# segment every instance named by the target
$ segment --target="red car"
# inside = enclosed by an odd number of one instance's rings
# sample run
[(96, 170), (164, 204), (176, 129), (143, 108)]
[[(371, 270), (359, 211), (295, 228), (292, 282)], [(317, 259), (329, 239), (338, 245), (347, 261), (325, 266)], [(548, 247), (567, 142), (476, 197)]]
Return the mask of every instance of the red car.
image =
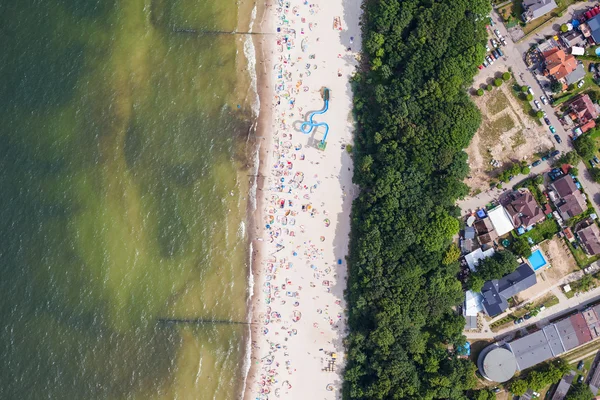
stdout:
[(483, 68), (483, 65), (479, 65), (478, 68), (480, 70), (484, 69)]

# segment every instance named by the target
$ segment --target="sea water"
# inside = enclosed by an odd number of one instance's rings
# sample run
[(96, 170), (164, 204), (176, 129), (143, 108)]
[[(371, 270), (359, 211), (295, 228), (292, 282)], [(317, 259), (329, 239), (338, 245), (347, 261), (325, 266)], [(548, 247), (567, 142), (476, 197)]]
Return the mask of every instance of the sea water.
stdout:
[(235, 399), (243, 383), (248, 293), (248, 242), (245, 225), (255, 146), (251, 143), (254, 100), (246, 56), (250, 48), (244, 37), (227, 33), (239, 28), (237, 0), (8, 0), (0, 3), (0, 35), (3, 45), (0, 54), (0, 359), (0, 399)]

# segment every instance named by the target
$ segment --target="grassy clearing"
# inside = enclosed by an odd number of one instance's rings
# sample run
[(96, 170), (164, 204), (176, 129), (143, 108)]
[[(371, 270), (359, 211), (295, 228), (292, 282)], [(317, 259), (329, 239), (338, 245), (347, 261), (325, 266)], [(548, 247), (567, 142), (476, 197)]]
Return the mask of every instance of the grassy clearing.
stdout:
[(520, 130), (511, 138), (512, 142), (512, 146), (511, 147), (513, 150), (517, 148), (522, 145), (526, 144), (526, 140), (522, 130)]
[(495, 115), (506, 109), (510, 107), (508, 99), (504, 93), (504, 92), (500, 90), (496, 90), (487, 102), (486, 107), (490, 115)]

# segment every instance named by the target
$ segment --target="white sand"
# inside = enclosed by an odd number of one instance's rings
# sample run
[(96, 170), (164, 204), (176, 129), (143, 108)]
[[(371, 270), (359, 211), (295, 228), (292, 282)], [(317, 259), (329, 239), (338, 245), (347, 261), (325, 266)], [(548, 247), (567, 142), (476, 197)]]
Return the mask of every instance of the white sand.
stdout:
[[(344, 146), (352, 143), (353, 124), (351, 118), (352, 95), (349, 80), (356, 68), (356, 55), (360, 47), (359, 17), (361, 12), (359, 0), (315, 0), (306, 3), (300, 0), (269, 3), (260, 31), (280, 33), (263, 36), (263, 58), (268, 76), (263, 78), (259, 87), (263, 108), (271, 105), (270, 121), (263, 122), (264, 146), (270, 146), (261, 173), (266, 176), (256, 197), (261, 201), (259, 221), (252, 246), (259, 251), (254, 260), (255, 293), (252, 320), (252, 360), (245, 393), (245, 399), (341, 399), (341, 387), (345, 356), (342, 342), (346, 334), (344, 291), (346, 286), (348, 241), (351, 203), (356, 190), (352, 183), (352, 160)], [(303, 134), (299, 129), (309, 112), (321, 110), (324, 104), (320, 91), (324, 86), (330, 89), (329, 109), (325, 114), (315, 115), (314, 122), (327, 122), (330, 128), (325, 152), (316, 148), (323, 137), (325, 130), (322, 126), (310, 134)], [(342, 30), (334, 30), (334, 17), (340, 17)], [(333, 371), (324, 371), (334, 358)], [(304, 38), (308, 41), (306, 51), (301, 51)]]

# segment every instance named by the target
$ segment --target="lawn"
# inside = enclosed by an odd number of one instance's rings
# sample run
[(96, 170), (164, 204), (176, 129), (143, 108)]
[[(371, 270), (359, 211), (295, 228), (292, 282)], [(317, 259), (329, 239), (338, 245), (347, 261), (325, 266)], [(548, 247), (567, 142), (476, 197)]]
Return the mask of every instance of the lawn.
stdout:
[(599, 91), (598, 85), (596, 85), (593, 81), (592, 75), (588, 71), (584, 79), (584, 85), (580, 88), (576, 88), (576, 87), (572, 90), (568, 90), (564, 92), (558, 97), (554, 97), (554, 101), (553, 106), (558, 106), (570, 100), (580, 93), (594, 91)]
[(489, 122), (488, 125), (487, 133), (497, 140), (502, 134), (514, 128), (515, 127), (515, 123), (512, 117), (508, 114), (501, 116), (494, 121)]
[(592, 263), (600, 259), (600, 254), (592, 257), (588, 257), (583, 250), (579, 246), (576, 250), (569, 241), (565, 239), (565, 240), (579, 267), (583, 269)]
[[(554, 219), (546, 219), (545, 221), (536, 225), (531, 231), (525, 233), (521, 236), (525, 238), (531, 238), (535, 244), (539, 244), (545, 240), (550, 238), (560, 231), (559, 227), (557, 223)], [(513, 231), (513, 235), (516, 237), (515, 231)]]

